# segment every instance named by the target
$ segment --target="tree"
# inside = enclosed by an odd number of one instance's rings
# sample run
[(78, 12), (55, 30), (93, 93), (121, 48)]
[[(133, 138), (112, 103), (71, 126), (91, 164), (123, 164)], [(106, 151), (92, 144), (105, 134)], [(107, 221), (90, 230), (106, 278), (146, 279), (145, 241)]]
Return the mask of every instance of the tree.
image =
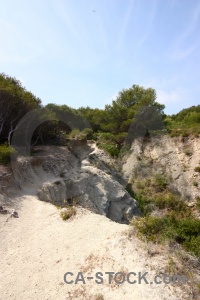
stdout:
[(143, 107), (154, 107), (159, 114), (163, 114), (163, 110), (165, 106), (156, 102), (156, 93), (154, 89), (150, 88), (146, 89), (138, 85), (134, 85), (128, 89), (124, 89), (120, 92), (119, 92), (116, 100), (112, 101), (112, 105), (105, 105), (105, 109), (107, 120), (106, 124), (103, 125), (103, 129), (106, 131), (110, 131), (114, 133), (124, 132), (128, 132), (129, 127), (132, 122), (135, 115), (138, 110)]
[(106, 121), (105, 113), (104, 110), (100, 109), (97, 108), (93, 109), (87, 106), (88, 107), (81, 107), (78, 109), (77, 110), (78, 113), (86, 119), (87, 119), (93, 130), (95, 132), (101, 131), (102, 127), (101, 129), (102, 124)]
[(6, 75), (2, 73), (0, 75), (0, 142), (3, 142), (7, 140), (10, 146), (11, 137), (17, 125), (22, 117), (28, 112), (36, 108), (41, 107), (41, 100), (33, 95), (32, 93), (27, 91), (22, 85), (20, 81), (15, 78)]

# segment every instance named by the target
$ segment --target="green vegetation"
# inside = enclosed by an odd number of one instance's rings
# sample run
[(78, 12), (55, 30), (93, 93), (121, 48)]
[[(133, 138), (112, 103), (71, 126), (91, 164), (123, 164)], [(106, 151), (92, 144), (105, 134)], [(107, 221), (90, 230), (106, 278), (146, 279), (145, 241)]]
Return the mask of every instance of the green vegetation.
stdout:
[(64, 221), (70, 218), (77, 213), (76, 212), (76, 211), (74, 207), (68, 206), (64, 208), (63, 209), (60, 213), (60, 216)]
[(195, 179), (193, 182), (193, 186), (198, 187), (198, 183)]
[[(58, 105), (51, 103), (43, 107), (40, 99), (24, 88), (19, 80), (0, 73), (0, 164), (7, 164), (10, 160), (10, 155), (13, 150), (10, 146), (13, 134), (19, 126), (20, 120), (29, 112), (36, 109), (40, 112), (38, 119), (43, 120), (33, 133), (31, 145), (49, 144), (60, 145), (67, 145), (70, 139), (85, 140), (96, 140), (98, 146), (113, 157), (122, 156), (128, 152), (133, 139), (141, 136), (146, 143), (152, 135), (169, 133), (172, 137), (177, 136), (183, 137), (182, 142), (190, 135), (200, 136), (200, 105), (184, 109), (178, 113), (170, 116), (165, 115), (163, 111), (165, 107), (156, 101), (156, 91), (151, 88), (144, 88), (138, 85), (132, 85), (129, 89), (124, 89), (118, 93), (117, 98), (103, 109), (84, 107), (74, 109), (65, 105)], [(127, 186), (127, 190), (138, 202), (143, 218), (133, 221), (132, 224), (138, 228), (138, 233), (146, 235), (148, 240), (161, 242), (167, 239), (173, 240), (179, 243), (188, 251), (200, 257), (200, 221), (193, 218), (189, 207), (180, 199), (180, 195), (169, 188), (170, 178), (163, 177), (162, 172), (149, 177), (152, 162), (145, 163), (138, 155), (138, 163), (133, 172), (133, 182)], [(66, 220), (76, 213), (74, 207), (68, 207), (61, 212), (62, 219)], [(38, 159), (31, 159), (31, 165), (36, 166), (42, 162)], [(185, 155), (189, 156), (193, 154), (191, 149), (187, 147), (184, 150)], [(196, 208), (200, 210), (200, 201), (197, 196)], [(200, 166), (196, 166), (194, 172), (200, 172)], [(193, 185), (197, 187), (199, 182), (193, 180)], [(152, 211), (157, 212), (159, 216), (152, 215)]]
[(179, 113), (170, 116), (166, 116), (164, 122), (171, 136), (179, 136), (186, 137), (192, 134), (196, 136), (200, 135), (200, 105), (196, 106), (193, 106), (189, 108), (181, 110)]
[(95, 295), (94, 298), (96, 300), (104, 300), (104, 296), (100, 293), (99, 293)]
[(99, 144), (99, 148), (103, 149), (105, 151), (109, 154), (110, 154), (110, 156), (114, 157), (118, 157), (120, 151), (117, 147), (117, 145), (113, 144)]
[(189, 148), (185, 148), (184, 151), (185, 155), (190, 156), (192, 155), (192, 150)]
[(135, 220), (130, 223), (138, 228), (139, 233), (146, 236), (147, 240), (155, 242), (162, 242), (167, 239), (174, 240), (181, 244), (185, 250), (190, 252), (200, 258), (200, 220), (191, 218), (187, 218), (179, 219), (174, 212), (166, 214), (164, 217), (156, 217), (150, 216)]
[(7, 144), (2, 144), (4, 145), (0, 145), (0, 163), (5, 165), (9, 163), (10, 161), (10, 157), (11, 153), (15, 150), (11, 147), (7, 146)]
[[(180, 200), (180, 196), (178, 194), (174, 194), (168, 191), (167, 182), (161, 177), (156, 176), (150, 180), (148, 179), (143, 180), (142, 186), (145, 186), (145, 194), (141, 188), (141, 182), (136, 181), (135, 188), (136, 192), (133, 191), (130, 183), (127, 187), (127, 190), (130, 194), (133, 197), (138, 201), (139, 207), (144, 217), (135, 220), (130, 223), (137, 228), (139, 236), (146, 236), (148, 241), (163, 243), (166, 240), (173, 240), (182, 245), (185, 250), (190, 252), (200, 258), (200, 220), (193, 217), (190, 209), (184, 201)], [(200, 208), (200, 202), (197, 198), (196, 208)], [(153, 211), (158, 211), (158, 216), (151, 215)], [(157, 187), (160, 191), (156, 191)]]
[(196, 172), (200, 172), (200, 166), (196, 166), (198, 167), (195, 167), (194, 171)]
[(198, 195), (196, 198), (196, 207), (200, 212), (200, 197)]
[(85, 128), (85, 129), (81, 131), (78, 129), (74, 129), (68, 134), (68, 138), (73, 139), (81, 140), (85, 139), (89, 140), (92, 139), (93, 134), (93, 130), (90, 128)]
[(12, 133), (13, 133), (18, 123), (25, 114), (33, 109), (41, 107), (41, 100), (33, 95), (33, 94), (29, 92), (22, 86), (20, 81), (15, 78), (10, 77), (2, 73), (0, 75), (0, 143), (8, 142), (8, 145), (10, 145)]
[[(138, 85), (132, 85), (129, 89), (124, 89), (118, 93), (116, 100), (113, 100), (111, 104), (105, 105), (104, 109), (85, 107), (74, 109), (65, 105), (58, 105), (51, 103), (43, 107), (40, 99), (36, 97), (22, 86), (21, 82), (15, 78), (10, 77), (2, 73), (0, 77), (0, 144), (6, 142), (10, 145), (12, 137), (21, 119), (29, 112), (36, 108), (42, 112), (40, 118), (44, 120), (34, 131), (31, 142), (32, 145), (46, 144), (63, 145), (67, 145), (69, 139), (92, 139), (97, 140), (98, 145), (113, 157), (117, 157), (121, 151), (125, 153), (125, 149), (129, 148), (134, 138), (141, 136), (147, 139), (148, 137), (157, 133), (162, 134), (166, 134), (166, 128), (171, 136), (187, 136), (190, 134), (198, 135), (200, 132), (200, 106), (193, 106), (183, 110), (177, 114), (169, 116), (165, 115), (163, 111), (165, 107), (156, 101), (156, 93), (154, 89), (150, 88), (144, 88)], [(185, 149), (185, 155), (192, 155), (190, 149)]]

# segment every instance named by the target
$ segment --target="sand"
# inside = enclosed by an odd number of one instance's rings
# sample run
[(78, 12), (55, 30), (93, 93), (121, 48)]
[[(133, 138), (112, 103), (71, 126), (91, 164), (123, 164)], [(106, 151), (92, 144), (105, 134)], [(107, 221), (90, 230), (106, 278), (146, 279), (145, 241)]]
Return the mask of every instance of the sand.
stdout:
[[(150, 257), (144, 243), (136, 238), (128, 238), (129, 226), (116, 223), (101, 215), (95, 214), (80, 207), (76, 208), (77, 214), (65, 222), (60, 217), (58, 209), (53, 205), (38, 200), (37, 196), (24, 194), (12, 199), (11, 207), (16, 207), (20, 218), (9, 218), (7, 222), (8, 215), (0, 215), (0, 263), (1, 267), (0, 278), (0, 300), (10, 299), (15, 300), (45, 300), (86, 299), (119, 299), (144, 300), (149, 299), (162, 300), (183, 299), (180, 293), (181, 289), (163, 283), (159, 285), (142, 283), (138, 284), (130, 284), (126, 282), (119, 285), (112, 280), (112, 284), (108, 284), (108, 275), (104, 275), (104, 284), (98, 284), (93, 280), (87, 280), (86, 276), (94, 276), (96, 272), (117, 272), (122, 271), (126, 273), (131, 272), (149, 272), (148, 280), (158, 274), (158, 268), (165, 265), (164, 259), (161, 255)], [(78, 272), (82, 272), (85, 278), (86, 284), (82, 282), (67, 284), (63, 281), (65, 272), (74, 272), (73, 280), (75, 280)]]

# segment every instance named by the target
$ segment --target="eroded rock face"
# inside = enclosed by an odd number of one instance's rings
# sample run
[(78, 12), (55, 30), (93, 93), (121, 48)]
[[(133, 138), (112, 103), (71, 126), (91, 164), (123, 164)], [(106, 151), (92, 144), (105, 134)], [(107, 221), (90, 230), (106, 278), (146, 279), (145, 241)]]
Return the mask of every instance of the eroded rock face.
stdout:
[(40, 189), (38, 191), (38, 198), (43, 201), (50, 202), (56, 205), (62, 205), (64, 202), (66, 198), (66, 187), (65, 183), (61, 180), (57, 180), (51, 183), (49, 182), (44, 183)]
[[(87, 207), (97, 213), (105, 215), (109, 218), (117, 222), (124, 223), (131, 219), (136, 215), (140, 214), (139, 210), (137, 206), (137, 202), (132, 198), (121, 184), (115, 180), (112, 176), (97, 168), (92, 166), (83, 166), (81, 169), (81, 173), (79, 173), (73, 178), (73, 182), (70, 187), (67, 191), (68, 197), (70, 192), (72, 194), (78, 198), (78, 202), (85, 207)], [(69, 184), (66, 178), (66, 184)]]
[[(38, 191), (38, 196), (40, 200), (50, 202), (57, 205), (61, 205), (67, 201), (70, 205), (73, 200), (80, 205), (91, 210), (96, 213), (104, 215), (114, 221), (122, 223), (127, 223), (135, 216), (140, 214), (136, 200), (132, 198), (125, 189), (126, 184), (123, 185), (123, 183), (117, 180), (116, 173), (109, 165), (109, 157), (105, 157), (101, 160), (102, 151), (96, 148), (97, 151), (88, 151), (88, 145), (85, 152), (80, 150), (79, 148), (80, 156), (78, 152), (76, 159), (79, 161), (79, 164), (74, 164), (74, 169), (69, 171), (65, 161), (65, 166), (62, 166), (62, 171), (59, 179), (52, 182), (44, 182)], [(91, 152), (92, 152), (93, 159), (91, 161)], [(104, 159), (108, 159), (105, 164)]]
[(140, 214), (138, 209), (136, 200), (132, 199), (121, 184), (112, 179), (112, 177), (104, 172), (94, 167), (90, 166), (91, 167), (85, 167), (73, 177), (73, 179), (66, 178), (62, 180), (58, 180), (51, 183), (50, 182), (44, 183), (38, 191), (38, 198), (43, 201), (50, 202), (56, 205), (63, 205), (67, 200), (69, 204), (75, 198), (78, 204), (91, 210), (96, 213), (102, 214), (114, 221), (122, 223), (126, 223), (136, 215)]
[(183, 201), (194, 201), (200, 194), (200, 185), (193, 183), (195, 182), (199, 183), (200, 177), (200, 173), (195, 172), (195, 167), (200, 165), (200, 137), (184, 137), (186, 138), (176, 137), (172, 138), (168, 135), (164, 135), (159, 137), (151, 137), (149, 141), (145, 142), (142, 138), (135, 139), (132, 144), (130, 151), (123, 159), (122, 171), (125, 179), (131, 182), (132, 178), (136, 178), (139, 175), (144, 178), (151, 177), (157, 173), (169, 178), (169, 190), (173, 193), (180, 194)]

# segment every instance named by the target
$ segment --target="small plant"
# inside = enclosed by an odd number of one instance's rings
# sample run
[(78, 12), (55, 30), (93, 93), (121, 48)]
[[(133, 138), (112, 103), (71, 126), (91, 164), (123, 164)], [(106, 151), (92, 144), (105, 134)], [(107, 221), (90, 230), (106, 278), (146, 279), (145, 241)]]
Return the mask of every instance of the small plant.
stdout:
[(198, 282), (197, 287), (200, 293), (200, 282)]
[(200, 212), (200, 197), (198, 195), (196, 198), (196, 207)]
[(81, 130), (82, 135), (86, 138), (88, 139), (92, 139), (93, 137), (93, 130), (90, 128), (85, 128), (82, 132)]
[(104, 296), (100, 293), (99, 293), (94, 296), (94, 300), (104, 300)]
[(172, 195), (174, 194), (167, 192), (169, 193), (164, 192), (166, 193), (159, 193), (155, 194), (154, 199), (154, 201), (156, 205), (159, 209), (165, 209), (165, 208), (173, 210), (179, 212), (185, 212), (186, 210), (186, 206), (185, 202), (180, 200), (178, 195)]
[(187, 165), (185, 164), (183, 164), (183, 172), (186, 172), (187, 170)]
[(175, 274), (176, 270), (176, 265), (172, 257), (170, 255), (167, 267), (168, 271), (168, 274), (173, 275)]
[(157, 192), (161, 191), (164, 191), (166, 188), (168, 184), (167, 180), (166, 179), (163, 175), (156, 174), (154, 178), (154, 180), (153, 184), (157, 191)]
[(198, 183), (195, 179), (193, 182), (193, 186), (197, 187), (198, 185)]
[(12, 154), (15, 150), (11, 147), (7, 146), (7, 144), (2, 144), (4, 145), (0, 145), (0, 163), (3, 164), (7, 164), (10, 162), (10, 158), (11, 152)]
[(76, 139), (80, 133), (80, 130), (78, 129), (74, 129), (69, 133), (68, 137), (71, 138), (75, 138)]
[(184, 151), (185, 155), (190, 156), (192, 155), (192, 150), (189, 148), (185, 148)]
[(158, 242), (162, 242), (166, 240), (176, 241), (177, 243), (181, 244), (183, 248), (187, 251), (200, 258), (200, 220), (189, 217), (186, 216), (180, 219), (176, 212), (172, 212), (162, 217), (156, 217), (148, 216), (143, 218), (131, 220), (130, 224), (136, 228), (140, 237), (145, 236), (147, 241)]
[(118, 157), (120, 150), (118, 149), (116, 144), (100, 144), (99, 147), (107, 152), (110, 156), (114, 157)]
[(143, 189), (144, 187), (144, 186), (141, 181), (137, 181), (136, 185), (137, 189)]
[(196, 166), (198, 167), (195, 167), (194, 171), (196, 172), (200, 172), (200, 166)]
[(76, 214), (76, 211), (74, 207), (65, 207), (67, 208), (63, 208), (60, 213), (61, 218), (65, 221), (66, 220), (70, 218), (71, 217)]

